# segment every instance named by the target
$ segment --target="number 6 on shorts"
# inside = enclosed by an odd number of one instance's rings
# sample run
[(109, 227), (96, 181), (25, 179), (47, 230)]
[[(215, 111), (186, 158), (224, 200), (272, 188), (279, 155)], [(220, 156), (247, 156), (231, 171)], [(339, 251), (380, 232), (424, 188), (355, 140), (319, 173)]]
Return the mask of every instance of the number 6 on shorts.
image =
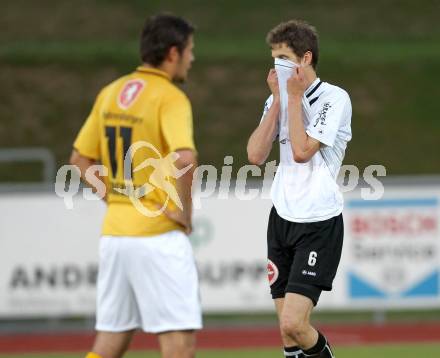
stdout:
[(308, 265), (313, 267), (314, 266), (315, 266), (317, 259), (317, 253), (315, 251), (311, 251), (309, 255), (308, 264)]

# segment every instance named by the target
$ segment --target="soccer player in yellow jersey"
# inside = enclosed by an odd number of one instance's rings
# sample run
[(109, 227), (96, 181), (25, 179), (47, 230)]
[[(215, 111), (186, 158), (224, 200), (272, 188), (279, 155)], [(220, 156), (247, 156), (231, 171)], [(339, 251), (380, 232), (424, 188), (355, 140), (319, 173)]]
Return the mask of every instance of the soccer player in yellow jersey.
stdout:
[[(159, 15), (148, 19), (142, 32), (140, 50), (143, 64), (132, 73), (122, 77), (106, 86), (99, 94), (90, 114), (75, 140), (71, 163), (79, 167), (84, 180), (101, 192), (103, 186), (96, 185), (97, 179), (102, 179), (105, 184), (105, 197), (107, 208), (100, 241), (96, 328), (97, 334), (93, 348), (86, 358), (121, 358), (128, 346), (135, 330), (139, 328), (146, 332), (157, 334), (162, 354), (165, 358), (189, 358), (195, 355), (195, 331), (202, 326), (198, 287), (198, 279), (191, 246), (187, 236), (191, 231), (191, 185), (196, 162), (196, 153), (193, 139), (191, 106), (187, 96), (172, 83), (185, 81), (193, 59), (193, 27), (186, 20), (170, 15)], [(91, 177), (85, 175), (88, 169), (99, 162), (104, 168)]]

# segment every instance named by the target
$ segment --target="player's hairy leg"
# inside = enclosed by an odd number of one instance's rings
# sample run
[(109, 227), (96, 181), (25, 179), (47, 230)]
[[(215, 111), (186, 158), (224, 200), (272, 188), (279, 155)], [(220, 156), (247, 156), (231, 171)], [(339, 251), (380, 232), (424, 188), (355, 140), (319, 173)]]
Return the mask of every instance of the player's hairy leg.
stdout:
[(158, 334), (158, 338), (160, 346), (162, 358), (195, 358), (195, 350), (196, 338), (195, 331), (189, 330), (187, 331), (175, 331)]
[(274, 300), (275, 305), (279, 322), (280, 322), (280, 326), (281, 336), (284, 347), (291, 347), (298, 346), (298, 342), (297, 342), (291, 337), (285, 334), (281, 329), (281, 316), (283, 311), (284, 303), (284, 298), (279, 298)]
[(280, 327), (283, 337), (288, 337), (304, 350), (306, 350), (314, 346), (318, 339), (318, 333), (310, 324), (310, 316), (314, 306), (312, 301), (307, 297), (294, 293), (287, 293), (284, 299), (280, 317)]
[(95, 340), (93, 347), (92, 352), (97, 354), (103, 358), (121, 358), (127, 349), (132, 338), (134, 330), (123, 332), (106, 332), (98, 331)]

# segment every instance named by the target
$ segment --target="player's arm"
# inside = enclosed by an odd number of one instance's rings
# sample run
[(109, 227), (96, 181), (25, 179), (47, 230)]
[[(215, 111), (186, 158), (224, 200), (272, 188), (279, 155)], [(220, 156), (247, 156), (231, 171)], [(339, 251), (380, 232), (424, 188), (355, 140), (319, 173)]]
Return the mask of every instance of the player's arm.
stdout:
[(166, 210), (165, 213), (168, 217), (182, 225), (185, 229), (186, 233), (190, 234), (192, 230), (192, 187), (194, 172), (197, 166), (197, 157), (196, 152), (190, 149), (175, 150), (179, 157), (175, 163), (176, 168), (179, 170), (189, 167), (191, 168), (182, 175), (182, 176), (176, 179), (176, 188), (179, 199), (180, 198), (182, 205), (182, 211), (178, 208), (174, 211)]
[(194, 172), (197, 165), (197, 156), (193, 136), (192, 109), (189, 101), (183, 94), (175, 93), (165, 100), (161, 110), (161, 130), (170, 152), (175, 152), (180, 156), (175, 162), (176, 169), (180, 170), (192, 166), (185, 174), (176, 179), (176, 189), (180, 200), (182, 204), (183, 210), (179, 208), (175, 210), (165, 210), (164, 214), (184, 227), (186, 233), (189, 234), (192, 230), (192, 200), (191, 191)]
[[(99, 95), (91, 112), (86, 120), (77, 136), (73, 145), (74, 148), (70, 158), (70, 163), (78, 167), (80, 171), (82, 180), (89, 186), (102, 198), (105, 198), (105, 186), (103, 180), (98, 170), (88, 170), (100, 160), (100, 141), (99, 118)], [(101, 171), (101, 174), (106, 175), (105, 171)]]
[(70, 159), (70, 164), (76, 166), (80, 171), (81, 178), (88, 186), (92, 188), (93, 192), (95, 193), (105, 200), (105, 187), (103, 177), (100, 175), (98, 170), (88, 170), (93, 166), (97, 164), (97, 161), (82, 155), (75, 149), (73, 149)]
[(306, 132), (303, 120), (302, 101), (302, 97), (289, 97), (288, 105), (289, 125), (289, 136), (295, 162), (302, 163), (308, 162), (319, 149), (321, 144), (319, 141), (309, 136)]
[[(272, 93), (272, 102), (269, 109), (264, 113), (263, 118), (258, 126), (249, 138), (247, 148), (248, 159), (251, 164), (260, 165), (265, 162), (271, 151), (273, 142), (278, 130), (278, 121), (280, 110), (280, 98), (277, 75), (275, 69), (271, 69), (268, 74), (267, 81), (269, 87)], [(265, 107), (269, 105), (270, 99), (269, 99)]]
[(308, 162), (319, 149), (321, 144), (318, 140), (309, 136), (306, 131), (303, 120), (302, 102), (302, 98), (306, 89), (306, 85), (301, 66), (297, 70), (287, 82), (288, 102), (289, 136), (295, 162), (302, 163)]
[(279, 98), (274, 98), (271, 106), (261, 122), (249, 138), (247, 148), (248, 159), (251, 164), (262, 165), (266, 160), (271, 152), (274, 138), (278, 129), (278, 120), (280, 109), (280, 102)]
[(70, 160), (70, 164), (78, 167), (81, 173), (81, 177), (84, 181), (85, 179), (85, 174), (88, 169), (93, 165), (97, 164), (96, 160), (86, 157), (82, 155), (75, 149), (73, 149), (71, 155)]

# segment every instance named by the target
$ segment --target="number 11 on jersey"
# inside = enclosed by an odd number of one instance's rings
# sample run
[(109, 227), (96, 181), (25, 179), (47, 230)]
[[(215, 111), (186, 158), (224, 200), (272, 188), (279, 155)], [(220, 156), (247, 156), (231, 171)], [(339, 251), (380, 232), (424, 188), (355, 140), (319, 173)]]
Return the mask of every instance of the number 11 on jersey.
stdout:
[[(114, 181), (121, 176), (123, 170), (123, 180), (130, 180), (132, 177), (132, 166), (129, 168), (124, 168), (124, 160), (132, 143), (132, 127), (106, 126), (105, 129), (105, 134), (107, 138), (108, 146), (109, 160), (111, 172), (110, 177), (111, 181)], [(117, 140), (122, 140), (122, 152), (117, 145)]]

